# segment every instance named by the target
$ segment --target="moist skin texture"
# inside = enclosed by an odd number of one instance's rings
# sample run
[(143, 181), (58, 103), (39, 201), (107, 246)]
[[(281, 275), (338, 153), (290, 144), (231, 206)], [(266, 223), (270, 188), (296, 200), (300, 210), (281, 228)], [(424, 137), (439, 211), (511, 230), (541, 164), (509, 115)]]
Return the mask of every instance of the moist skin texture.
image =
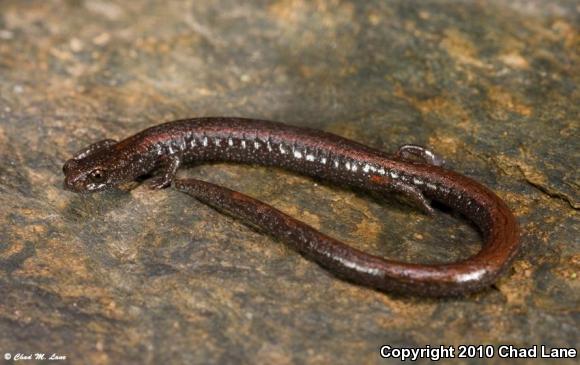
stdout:
[(176, 187), (210, 205), (228, 212), (262, 228), (270, 234), (285, 241), (301, 253), (339, 276), (352, 282), (382, 290), (429, 296), (457, 295), (477, 291), (490, 285), (509, 267), (519, 248), (519, 236), (517, 222), (506, 204), (490, 190), (471, 179), (441, 167), (442, 160), (424, 147), (413, 145), (402, 146), (394, 156), (330, 133), (267, 121), (241, 118), (214, 117), (174, 121), (149, 128), (119, 142), (112, 140), (99, 141), (80, 151), (63, 166), (66, 189), (80, 193), (87, 193), (110, 189), (157, 169), (161, 170), (161, 176), (153, 179), (150, 185), (154, 190), (169, 187), (174, 180), (177, 169), (184, 163), (218, 161), (274, 166), (344, 185), (375, 191), (400, 193), (408, 198), (429, 214), (434, 213), (428, 201), (435, 200), (460, 212), (477, 225), (483, 235), (484, 243), (480, 252), (465, 260), (448, 264), (427, 265), (397, 262), (365, 253), (325, 235), (266, 204), (237, 192), (212, 184), (195, 180), (176, 181)]

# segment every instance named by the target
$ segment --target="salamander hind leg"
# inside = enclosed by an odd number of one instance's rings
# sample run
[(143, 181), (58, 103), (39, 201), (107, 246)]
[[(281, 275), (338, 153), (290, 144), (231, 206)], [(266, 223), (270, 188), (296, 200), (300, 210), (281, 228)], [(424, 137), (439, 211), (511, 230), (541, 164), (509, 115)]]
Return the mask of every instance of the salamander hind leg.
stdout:
[(388, 178), (375, 179), (376, 185), (371, 189), (382, 194), (393, 193), (401, 194), (412, 203), (422, 210), (424, 212), (430, 216), (433, 216), (435, 211), (431, 206), (429, 201), (418, 188), (409, 184)]
[(181, 164), (181, 157), (176, 155), (172, 155), (164, 158), (161, 164), (161, 176), (156, 177), (150, 180), (149, 187), (152, 189), (163, 189), (169, 187), (175, 178), (176, 173)]
[(413, 161), (413, 157), (417, 158), (425, 163), (430, 164), (436, 166), (441, 166), (445, 163), (444, 159), (439, 156), (429, 149), (425, 147), (417, 145), (410, 144), (406, 144), (399, 147), (398, 151), (395, 153), (395, 157), (402, 160), (409, 161)]
[(429, 201), (423, 194), (420, 190), (413, 186), (397, 181), (391, 181), (389, 188), (391, 191), (402, 194), (405, 198), (409, 199), (409, 200), (423, 211), (430, 216), (434, 216), (435, 211), (431, 206)]

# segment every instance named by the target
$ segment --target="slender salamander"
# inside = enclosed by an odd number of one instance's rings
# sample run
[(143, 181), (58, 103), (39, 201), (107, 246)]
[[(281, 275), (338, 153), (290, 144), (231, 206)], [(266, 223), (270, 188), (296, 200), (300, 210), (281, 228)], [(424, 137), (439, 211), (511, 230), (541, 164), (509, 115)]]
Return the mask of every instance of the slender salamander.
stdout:
[(477, 291), (490, 285), (509, 267), (519, 249), (519, 235), (517, 222), (506, 204), (490, 190), (471, 179), (442, 167), (442, 160), (429, 150), (415, 145), (403, 145), (394, 156), (327, 132), (260, 120), (225, 117), (214, 117), (174, 121), (149, 128), (119, 142), (109, 139), (99, 141), (80, 151), (62, 167), (65, 175), (64, 187), (72, 192), (87, 193), (110, 189), (159, 169), (162, 175), (152, 179), (150, 188), (159, 189), (171, 186), (178, 168), (185, 162), (221, 161), (274, 166), (337, 183), (367, 190), (402, 194), (428, 213), (434, 213), (429, 200), (436, 200), (463, 214), (477, 225), (485, 239), (482, 249), (475, 255), (459, 262), (430, 265), (398, 262), (365, 253), (325, 235), (266, 204), (244, 195), (216, 185), (196, 180), (176, 180), (177, 188), (212, 206), (223, 209), (261, 227), (270, 234), (285, 241), (302, 254), (349, 281), (382, 290), (430, 296), (458, 295)]

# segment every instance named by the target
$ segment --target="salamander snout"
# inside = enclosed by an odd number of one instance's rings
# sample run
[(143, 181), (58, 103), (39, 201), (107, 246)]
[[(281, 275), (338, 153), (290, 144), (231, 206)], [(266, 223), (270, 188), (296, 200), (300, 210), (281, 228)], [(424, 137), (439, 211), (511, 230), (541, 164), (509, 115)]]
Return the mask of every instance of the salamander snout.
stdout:
[(85, 171), (79, 169), (75, 169), (68, 160), (63, 167), (63, 172), (65, 173), (65, 177), (63, 187), (67, 190), (79, 193), (90, 193), (106, 190), (110, 185), (108, 182), (108, 174), (105, 169), (98, 167)]

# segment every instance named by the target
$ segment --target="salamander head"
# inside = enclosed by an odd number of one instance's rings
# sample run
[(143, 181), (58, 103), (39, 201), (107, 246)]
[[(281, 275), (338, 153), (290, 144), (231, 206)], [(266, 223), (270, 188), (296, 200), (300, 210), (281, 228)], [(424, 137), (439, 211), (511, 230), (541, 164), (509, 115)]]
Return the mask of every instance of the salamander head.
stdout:
[(65, 173), (64, 188), (71, 191), (81, 193), (87, 193), (101, 191), (105, 190), (113, 186), (110, 181), (110, 174), (108, 169), (104, 166), (97, 163), (87, 164), (86, 161), (81, 161), (70, 159), (63, 165), (63, 172)]
[(96, 143), (80, 151), (63, 165), (63, 171), (65, 176), (64, 183), (64, 189), (79, 193), (91, 193), (111, 189), (115, 187), (119, 184), (133, 179), (134, 177), (130, 168), (130, 162), (123, 159), (113, 146), (117, 143), (111, 140), (105, 140)]

